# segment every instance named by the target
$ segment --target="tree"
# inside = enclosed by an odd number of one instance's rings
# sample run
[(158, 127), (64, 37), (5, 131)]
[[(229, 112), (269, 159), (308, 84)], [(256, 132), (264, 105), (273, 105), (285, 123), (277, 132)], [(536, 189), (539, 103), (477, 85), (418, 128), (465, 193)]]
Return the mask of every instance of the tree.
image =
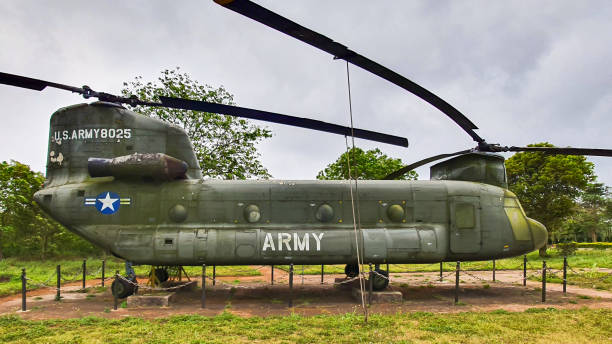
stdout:
[[(253, 177), (262, 178), (272, 177), (260, 161), (260, 157), (255, 145), (263, 139), (271, 137), (270, 131), (252, 124), (246, 120), (219, 114), (155, 107), (136, 106), (129, 108), (141, 114), (175, 124), (185, 129), (192, 142), (201, 169), (204, 175), (214, 178), (235, 179), (244, 179)], [(135, 95), (142, 100), (154, 102), (159, 102), (159, 96), (165, 96), (201, 100), (209, 102), (233, 105), (233, 96), (222, 87), (215, 89), (208, 85), (202, 85), (190, 78), (188, 74), (180, 72), (178, 67), (173, 70), (164, 69), (156, 82), (144, 82), (140, 76), (131, 82), (125, 82), (122, 91), (123, 96)]]
[(608, 212), (611, 201), (612, 202), (608, 188), (601, 183), (590, 183), (580, 197), (580, 199), (574, 210), (574, 214), (563, 223), (561, 227), (560, 237), (564, 241), (575, 240), (597, 242), (599, 237), (603, 240), (608, 240), (612, 235), (612, 218)]
[(0, 162), (0, 260), (6, 255), (32, 256), (36, 254), (44, 260), (53, 251), (65, 253), (69, 251), (71, 253), (88, 254), (99, 251), (92, 245), (68, 231), (58, 223), (47, 216), (33, 199), (34, 193), (40, 189), (44, 181), (44, 177), (41, 173), (33, 171), (26, 165), (15, 161), (7, 162)]
[[(347, 155), (351, 168), (351, 177), (353, 178), (365, 180), (369, 179), (376, 180), (382, 179), (387, 175), (399, 169), (405, 165), (400, 159), (391, 158), (384, 154), (377, 148), (372, 150), (364, 151), (360, 148), (356, 147), (344, 153), (334, 162), (330, 164), (323, 170), (317, 174), (317, 179), (324, 180), (336, 180), (349, 179), (349, 170), (347, 162)], [(418, 175), (415, 171), (411, 171), (400, 178), (403, 179), (417, 179)]]
[[(586, 189), (596, 178), (593, 171), (593, 164), (587, 161), (584, 156), (554, 155), (532, 152), (521, 152), (514, 155), (505, 161), (509, 187), (519, 198), (528, 216), (542, 222), (548, 229), (550, 239), (558, 230), (562, 222), (574, 212), (577, 201)], [(554, 147), (548, 143), (528, 145), (534, 147)], [(540, 250), (540, 255), (545, 255), (546, 247)]]

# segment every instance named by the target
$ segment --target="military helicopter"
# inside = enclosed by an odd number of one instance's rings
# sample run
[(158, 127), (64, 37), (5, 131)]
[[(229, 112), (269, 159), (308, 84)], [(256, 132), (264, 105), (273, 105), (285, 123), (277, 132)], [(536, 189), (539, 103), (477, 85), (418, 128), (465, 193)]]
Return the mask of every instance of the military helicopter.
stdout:
[[(488, 143), (474, 131), (477, 127), (464, 115), (442, 99), (410, 80), (324, 36), (297, 24), (248, 0), (214, 0), (219, 4), (320, 49), (396, 84), (433, 105), (459, 125), (478, 145), (474, 148), (435, 156), (409, 165), (387, 176), (386, 180), (360, 181), (357, 190), (350, 181), (320, 181), (256, 180), (238, 181), (204, 180), (187, 133), (179, 127), (129, 111), (122, 104), (174, 108), (216, 113), (278, 123), (407, 147), (406, 138), (309, 119), (253, 109), (179, 98), (160, 97), (158, 102), (147, 102), (134, 97), (122, 97), (93, 90), (87, 86), (77, 87), (0, 72), (0, 83), (40, 91), (48, 87), (67, 90), (99, 101), (60, 108), (51, 116), (45, 185), (35, 196), (35, 201), (51, 216), (75, 233), (133, 264), (159, 266), (218, 265), (345, 264), (346, 276), (357, 276), (359, 269), (357, 262), (375, 264), (374, 289), (386, 289), (388, 272), (381, 269), (380, 264), (391, 263), (401, 264), (488, 260), (521, 255), (546, 245), (548, 232), (542, 224), (526, 216), (516, 196), (508, 190), (503, 157), (498, 152), (536, 151), (553, 154), (612, 156), (612, 150), (607, 149), (505, 146)], [(444, 158), (453, 158), (431, 166), (431, 181), (406, 181), (392, 180), (414, 168)], [(112, 291), (121, 298), (133, 292), (132, 285), (119, 281)], [(168, 277), (163, 268), (155, 273), (163, 279)]]

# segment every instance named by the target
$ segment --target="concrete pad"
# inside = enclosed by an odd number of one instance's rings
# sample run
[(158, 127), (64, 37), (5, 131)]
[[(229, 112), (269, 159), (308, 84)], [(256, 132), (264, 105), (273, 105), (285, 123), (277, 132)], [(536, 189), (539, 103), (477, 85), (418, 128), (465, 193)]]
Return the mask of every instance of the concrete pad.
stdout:
[(132, 295), (127, 297), (127, 303), (128, 307), (140, 307), (163, 306), (167, 307), (174, 298), (176, 292), (170, 292), (172, 293), (153, 295)]
[[(397, 291), (372, 291), (372, 298), (371, 303), (401, 303), (403, 298), (402, 292)], [(352, 296), (357, 300), (361, 301), (361, 290), (357, 288), (352, 288)], [(364, 294), (366, 302), (368, 302), (369, 293), (366, 289)]]

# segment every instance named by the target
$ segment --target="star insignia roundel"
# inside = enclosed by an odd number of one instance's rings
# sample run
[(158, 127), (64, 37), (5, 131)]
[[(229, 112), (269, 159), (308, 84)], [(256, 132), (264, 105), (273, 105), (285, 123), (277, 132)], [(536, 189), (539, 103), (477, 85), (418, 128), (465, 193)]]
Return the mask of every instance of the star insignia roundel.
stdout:
[(131, 198), (121, 198), (117, 193), (106, 191), (101, 193), (95, 197), (86, 197), (85, 200), (84, 205), (89, 206), (94, 206), (102, 214), (106, 215), (110, 215), (116, 213), (119, 209), (121, 205), (131, 205)]

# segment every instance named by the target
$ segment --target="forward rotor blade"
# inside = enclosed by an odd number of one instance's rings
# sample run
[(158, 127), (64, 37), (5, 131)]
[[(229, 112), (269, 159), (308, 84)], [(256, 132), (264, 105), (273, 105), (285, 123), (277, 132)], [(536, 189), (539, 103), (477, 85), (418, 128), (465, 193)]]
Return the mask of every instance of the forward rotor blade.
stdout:
[(329, 38), (300, 25), (265, 8), (248, 0), (214, 0), (218, 4), (270, 27), (333, 55), (335, 59), (343, 59), (392, 83), (414, 94), (440, 110), (455, 122), (477, 142), (485, 141), (473, 131), (478, 127), (458, 110), (431, 92), (410, 80), (395, 72), (349, 49), (345, 46)]
[(408, 140), (405, 138), (356, 128), (352, 130), (348, 127), (311, 119), (286, 115), (253, 109), (213, 103), (177, 98), (164, 97), (160, 97), (161, 104), (157, 106), (206, 112), (216, 113), (282, 124), (311, 129), (348, 136), (354, 136), (358, 138), (400, 146), (404, 147), (408, 147)]
[(549, 154), (572, 155), (604, 156), (608, 157), (612, 157), (612, 149), (597, 149), (591, 148), (553, 147), (517, 147), (513, 146), (508, 148), (508, 151), (515, 152), (540, 152)]
[(86, 92), (83, 88), (75, 87), (51, 82), (43, 80), (26, 77), (7, 73), (0, 72), (0, 83), (13, 86), (30, 89), (34, 90), (41, 91), (47, 87), (47, 86), (70, 91), (82, 94)]
[(458, 155), (465, 154), (469, 153), (473, 151), (472, 149), (467, 149), (469, 150), (464, 150), (452, 153), (441, 154), (424, 159), (403, 167), (401, 169), (397, 170), (386, 176), (382, 179), (389, 180), (393, 180), (414, 169), (431, 162), (441, 159)]

